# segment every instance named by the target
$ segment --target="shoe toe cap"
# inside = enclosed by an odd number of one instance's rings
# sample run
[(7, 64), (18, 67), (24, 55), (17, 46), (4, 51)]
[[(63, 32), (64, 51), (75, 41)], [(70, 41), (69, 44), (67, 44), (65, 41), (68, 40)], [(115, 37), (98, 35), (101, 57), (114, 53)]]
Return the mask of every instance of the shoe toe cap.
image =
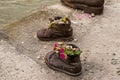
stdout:
[(43, 38), (44, 36), (44, 32), (45, 34), (46, 29), (42, 29), (38, 31), (37, 34), (38, 39), (39, 38)]

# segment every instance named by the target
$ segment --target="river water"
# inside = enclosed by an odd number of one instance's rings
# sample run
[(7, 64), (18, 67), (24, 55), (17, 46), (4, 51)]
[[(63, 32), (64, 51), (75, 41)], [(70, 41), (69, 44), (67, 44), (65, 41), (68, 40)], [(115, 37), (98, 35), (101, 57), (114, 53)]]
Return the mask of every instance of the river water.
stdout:
[(0, 0), (0, 28), (2, 26), (6, 26), (4, 25), (11, 23), (24, 17), (30, 14), (35, 10), (40, 10), (44, 5), (44, 7), (52, 4), (58, 1), (56, 0)]

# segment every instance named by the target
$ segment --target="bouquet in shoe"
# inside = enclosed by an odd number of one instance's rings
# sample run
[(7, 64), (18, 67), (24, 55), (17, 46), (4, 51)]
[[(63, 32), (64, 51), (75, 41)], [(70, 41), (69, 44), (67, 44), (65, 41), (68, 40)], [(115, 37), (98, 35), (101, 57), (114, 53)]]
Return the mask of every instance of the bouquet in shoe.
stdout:
[(58, 17), (54, 17), (52, 20), (50, 17), (49, 21), (50, 20), (49, 28), (44, 28), (38, 31), (37, 34), (38, 39), (42, 41), (47, 41), (58, 40), (62, 41), (71, 40), (69, 41), (73, 40), (73, 36), (72, 38), (73, 32), (73, 28), (71, 26), (71, 22), (68, 18), (64, 17), (62, 17), (56, 16)]
[(54, 70), (55, 70), (65, 73), (69, 75), (76, 76), (80, 75), (82, 72), (82, 67), (80, 57), (81, 52), (82, 52), (79, 47), (73, 44), (65, 44), (61, 42), (57, 42), (59, 43), (55, 43), (54, 46), (53, 51), (48, 52), (46, 56), (45, 57), (45, 62), (47, 65), (49, 67)]
[(50, 27), (51, 27), (55, 24), (68, 24), (70, 22), (68, 22), (66, 17), (60, 17), (58, 16), (53, 19), (50, 19)]
[(56, 43), (54, 45), (54, 49), (53, 49), (58, 55), (60, 59), (65, 59), (65, 60), (69, 57), (75, 57), (81, 54), (82, 52), (79, 48), (72, 44), (65, 44), (61, 42)]

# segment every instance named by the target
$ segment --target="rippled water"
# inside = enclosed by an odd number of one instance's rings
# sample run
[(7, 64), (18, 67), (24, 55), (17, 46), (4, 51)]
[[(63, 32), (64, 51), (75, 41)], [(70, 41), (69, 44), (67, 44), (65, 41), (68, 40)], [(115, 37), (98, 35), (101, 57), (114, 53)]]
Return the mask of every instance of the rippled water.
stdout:
[(22, 19), (21, 18), (26, 16), (30, 14), (31, 14), (32, 11), (39, 9), (39, 10), (43, 7), (41, 6), (46, 6), (54, 3), (58, 0), (0, 0), (0, 26), (3, 26), (10, 23), (15, 21), (16, 20)]

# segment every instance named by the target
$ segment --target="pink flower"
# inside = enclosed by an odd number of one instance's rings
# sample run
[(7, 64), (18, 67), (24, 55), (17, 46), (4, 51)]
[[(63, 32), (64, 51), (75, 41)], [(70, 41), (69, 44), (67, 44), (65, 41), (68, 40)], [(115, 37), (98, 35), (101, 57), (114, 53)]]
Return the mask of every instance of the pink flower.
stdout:
[(82, 14), (79, 14), (78, 12), (77, 17), (78, 19), (82, 19), (87, 17), (88, 18), (92, 18), (92, 16), (86, 13)]
[(88, 17), (90, 15), (86, 13), (82, 14), (86, 17)]
[(55, 42), (54, 47), (58, 47), (58, 44), (56, 43)]
[(55, 42), (53, 50), (55, 51), (58, 46), (57, 42), (56, 44)]
[(66, 57), (64, 53), (60, 53), (60, 59), (65, 59)]
[(85, 16), (88, 18), (92, 18), (91, 15), (90, 15), (86, 13), (84, 13), (84, 17)]
[(78, 13), (77, 16), (78, 19), (83, 19), (85, 17), (83, 15)]
[(90, 15), (87, 17), (92, 18), (92, 16)]
[(64, 53), (64, 48), (60, 48), (60, 53)]

